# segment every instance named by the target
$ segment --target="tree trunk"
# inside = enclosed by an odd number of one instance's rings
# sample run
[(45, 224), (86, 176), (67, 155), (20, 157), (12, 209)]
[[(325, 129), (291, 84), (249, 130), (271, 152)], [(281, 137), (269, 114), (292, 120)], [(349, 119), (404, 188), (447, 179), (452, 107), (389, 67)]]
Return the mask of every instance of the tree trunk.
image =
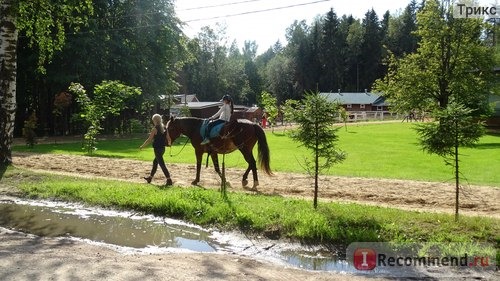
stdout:
[(16, 27), (14, 23), (15, 19), (12, 12), (14, 1), (10, 0), (3, 0), (0, 6), (0, 165), (7, 165), (12, 163), (12, 155), (11, 150), (15, 120), (16, 104), (16, 86), (17, 58), (16, 54), (18, 35)]
[(459, 217), (459, 171), (458, 146), (455, 146), (455, 183), (456, 187), (455, 194), (455, 221), (458, 221)]
[(315, 180), (314, 189), (314, 193), (313, 206), (316, 210), (318, 203), (318, 195), (319, 183), (318, 179), (319, 175), (319, 125), (317, 121), (316, 120), (315, 129), (315, 169), (314, 176)]
[(459, 120), (455, 119), (455, 143), (454, 147), (455, 165), (455, 183), (456, 187), (455, 194), (455, 221), (458, 221), (459, 217), (459, 175), (460, 177), (459, 170), (459, 150), (458, 133), (459, 135), (458, 128), (458, 121)]

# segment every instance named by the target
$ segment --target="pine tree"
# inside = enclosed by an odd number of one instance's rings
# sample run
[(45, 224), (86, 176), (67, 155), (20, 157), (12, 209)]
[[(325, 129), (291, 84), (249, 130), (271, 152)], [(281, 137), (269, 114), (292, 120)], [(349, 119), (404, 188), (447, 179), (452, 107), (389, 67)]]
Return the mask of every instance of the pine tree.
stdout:
[(308, 92), (299, 105), (300, 110), (288, 111), (293, 113), (293, 119), (298, 125), (298, 129), (292, 131), (291, 135), (293, 139), (299, 142), (306, 148), (312, 152), (311, 158), (304, 158), (304, 166), (308, 173), (314, 177), (314, 196), (313, 207), (317, 208), (319, 192), (319, 176), (322, 171), (329, 168), (335, 164), (342, 162), (346, 157), (345, 153), (337, 148), (336, 143), (338, 139), (337, 131), (338, 127), (333, 126), (338, 117), (340, 105), (331, 102), (316, 92)]

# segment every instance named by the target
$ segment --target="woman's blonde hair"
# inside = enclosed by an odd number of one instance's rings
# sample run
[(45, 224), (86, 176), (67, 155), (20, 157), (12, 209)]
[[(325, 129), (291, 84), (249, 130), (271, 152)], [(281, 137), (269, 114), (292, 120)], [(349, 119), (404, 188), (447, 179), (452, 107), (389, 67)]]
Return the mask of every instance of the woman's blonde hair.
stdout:
[(160, 126), (160, 130), (162, 134), (164, 133), (165, 129), (163, 125), (163, 121), (161, 115), (159, 114), (154, 114), (152, 117), (153, 124), (154, 124), (156, 128), (156, 126)]

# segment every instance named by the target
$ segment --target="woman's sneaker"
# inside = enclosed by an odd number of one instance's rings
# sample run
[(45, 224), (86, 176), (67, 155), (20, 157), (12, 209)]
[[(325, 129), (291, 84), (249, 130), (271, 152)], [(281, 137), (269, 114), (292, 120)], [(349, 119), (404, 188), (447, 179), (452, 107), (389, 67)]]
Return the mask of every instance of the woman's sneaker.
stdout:
[(151, 183), (152, 179), (152, 177), (150, 176), (146, 177), (143, 177), (144, 181), (145, 179), (148, 184)]
[(171, 178), (167, 179), (166, 184), (166, 186), (171, 186), (173, 183), (171, 179), (169, 179)]

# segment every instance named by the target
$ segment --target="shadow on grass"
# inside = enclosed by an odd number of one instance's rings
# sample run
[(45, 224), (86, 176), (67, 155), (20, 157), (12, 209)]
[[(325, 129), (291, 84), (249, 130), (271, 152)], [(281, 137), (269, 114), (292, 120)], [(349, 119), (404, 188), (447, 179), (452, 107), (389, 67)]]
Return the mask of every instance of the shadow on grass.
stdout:
[(492, 130), (494, 129), (487, 129), (486, 135), (497, 137), (500, 137), (500, 129)]
[(272, 132), (272, 135), (276, 137), (290, 137), (291, 131), (290, 129), (290, 131), (286, 131)]
[(500, 149), (500, 143), (479, 143), (474, 146), (474, 148), (481, 149)]

